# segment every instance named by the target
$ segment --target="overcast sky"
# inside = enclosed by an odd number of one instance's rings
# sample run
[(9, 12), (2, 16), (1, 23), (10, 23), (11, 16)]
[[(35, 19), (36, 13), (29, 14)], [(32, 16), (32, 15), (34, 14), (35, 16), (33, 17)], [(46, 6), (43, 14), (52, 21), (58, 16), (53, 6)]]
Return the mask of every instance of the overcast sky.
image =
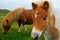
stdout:
[(28, 9), (31, 8), (31, 3), (34, 2), (39, 1), (37, 0), (0, 0), (0, 10), (1, 8), (6, 9), (4, 8), (11, 10), (12, 10), (19, 7), (24, 7)]
[[(38, 2), (40, 0), (0, 0), (0, 9), (2, 9), (3, 8), (12, 10), (19, 7), (24, 7), (28, 9), (31, 8), (31, 4), (32, 2), (36, 2), (37, 1)], [(52, 1), (54, 5), (54, 7), (60, 7), (60, 1), (58, 0), (52, 0)]]
[[(31, 3), (34, 2), (38, 2), (40, 0), (0, 0), (0, 9), (6, 9), (13, 10), (20, 7), (25, 7), (27, 9), (31, 9)], [(56, 16), (57, 15), (59, 15), (60, 17), (59, 12), (60, 14), (60, 0), (52, 0), (53, 5), (57, 12)]]

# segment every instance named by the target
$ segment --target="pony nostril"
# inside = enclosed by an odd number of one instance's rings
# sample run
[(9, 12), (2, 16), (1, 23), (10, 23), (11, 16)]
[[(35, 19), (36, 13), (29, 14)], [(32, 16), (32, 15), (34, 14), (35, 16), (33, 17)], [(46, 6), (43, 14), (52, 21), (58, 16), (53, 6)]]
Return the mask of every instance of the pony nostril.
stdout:
[(46, 20), (46, 17), (44, 17), (43, 20)]
[(43, 18), (43, 20), (46, 20), (47, 16), (46, 14)]
[(33, 39), (34, 40), (38, 40), (38, 35)]

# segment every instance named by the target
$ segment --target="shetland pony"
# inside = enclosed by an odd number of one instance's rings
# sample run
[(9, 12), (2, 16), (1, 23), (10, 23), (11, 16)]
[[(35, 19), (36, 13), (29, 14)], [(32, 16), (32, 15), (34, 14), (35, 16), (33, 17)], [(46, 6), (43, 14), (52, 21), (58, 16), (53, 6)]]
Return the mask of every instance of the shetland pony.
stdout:
[(26, 9), (22, 8), (18, 8), (20, 9), (17, 9), (13, 11), (8, 13), (6, 17), (2, 19), (2, 24), (3, 30), (2, 30), (4, 34), (6, 34), (10, 28), (13, 22), (20, 20), (19, 19), (20, 14), (22, 14), (22, 12)]
[(31, 38), (32, 36), (33, 40), (38, 40), (39, 38), (40, 36), (41, 38), (42, 33), (44, 35), (45, 39), (46, 40), (58, 40), (59, 34), (58, 30), (55, 26), (55, 16), (53, 15), (52, 17), (50, 14), (50, 9), (49, 11), (50, 5), (48, 1), (44, 1), (40, 6), (36, 5), (38, 4), (32, 3), (33, 12), (32, 16), (33, 14), (33, 28), (31, 34)]
[[(4, 19), (3, 17), (2, 23), (3, 29), (3, 33), (6, 34), (10, 28), (12, 24), (16, 21), (18, 22), (19, 28), (21, 24), (25, 25), (26, 24), (32, 24), (32, 20), (33, 21), (31, 16), (32, 10), (25, 10), (25, 8), (19, 8), (15, 10), (11, 12), (10, 11)], [(20, 31), (20, 27), (19, 30), (17, 31)], [(27, 30), (26, 27), (25, 30)]]

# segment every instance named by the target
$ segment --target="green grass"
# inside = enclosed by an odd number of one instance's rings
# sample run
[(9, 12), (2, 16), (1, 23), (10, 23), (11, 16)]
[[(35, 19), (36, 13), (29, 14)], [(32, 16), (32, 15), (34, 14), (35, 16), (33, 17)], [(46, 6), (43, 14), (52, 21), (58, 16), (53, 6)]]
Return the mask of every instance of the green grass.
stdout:
[[(2, 34), (2, 30), (0, 31), (0, 39), (2, 39), (2, 40), (27, 40), (28, 39), (28, 40), (32, 40), (30, 36), (30, 32), (32, 32), (30, 30), (27, 32), (23, 30), (21, 30), (21, 32), (18, 32), (18, 26), (16, 25), (16, 23), (14, 23), (10, 29), (7, 35), (4, 35)], [(23, 27), (22, 29), (24, 29)], [(30, 26), (29, 27), (30, 27)], [(30, 28), (29, 29), (30, 29)]]
[[(11, 27), (7, 34), (5, 35), (2, 34), (2, 28), (1, 21), (3, 17), (4, 19), (5, 15), (9, 12), (7, 11), (2, 11), (4, 12), (0, 12), (0, 40), (32, 40), (31, 35), (32, 25), (27, 25), (28, 32), (25, 31), (23, 26), (22, 28), (21, 26), (21, 32), (18, 32), (18, 27), (19, 29), (17, 22), (14, 22)], [(40, 40), (44, 40), (43, 34), (40, 39)]]

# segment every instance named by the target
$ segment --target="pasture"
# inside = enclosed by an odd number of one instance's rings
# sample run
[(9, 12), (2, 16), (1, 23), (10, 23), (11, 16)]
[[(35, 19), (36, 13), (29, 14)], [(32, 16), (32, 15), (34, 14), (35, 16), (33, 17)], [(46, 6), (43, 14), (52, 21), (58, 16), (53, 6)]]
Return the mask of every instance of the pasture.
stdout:
[[(6, 15), (9, 11), (5, 10), (6, 11), (0, 11), (0, 40), (32, 40), (31, 35), (32, 25), (27, 25), (28, 32), (27, 30), (27, 33), (24, 29), (24, 27), (21, 27), (21, 32), (18, 32), (18, 27), (19, 29), (17, 22), (15, 22), (12, 24), (10, 29), (8, 33), (5, 35), (2, 34), (2, 28), (1, 21)], [(44, 40), (43, 34), (40, 39), (40, 40)]]

